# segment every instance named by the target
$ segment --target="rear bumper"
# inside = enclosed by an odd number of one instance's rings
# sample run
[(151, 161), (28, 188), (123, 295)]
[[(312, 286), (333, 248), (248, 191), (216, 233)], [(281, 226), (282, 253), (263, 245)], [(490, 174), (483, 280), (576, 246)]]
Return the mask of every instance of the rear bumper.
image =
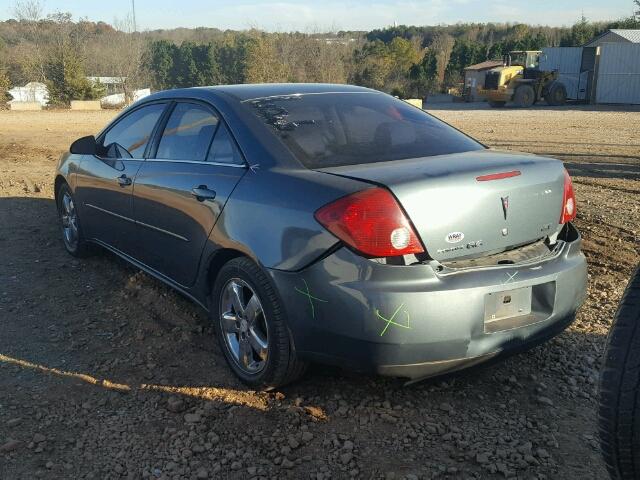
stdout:
[(576, 315), (572, 314), (549, 324), (543, 329), (521, 341), (515, 341), (503, 345), (500, 349), (477, 356), (439, 361), (431, 361), (415, 364), (393, 365), (380, 365), (375, 368), (375, 372), (383, 376), (402, 377), (417, 380), (446, 374), (454, 372), (490, 361), (528, 350), (547, 341), (562, 332), (573, 322)]
[[(300, 272), (270, 271), (284, 302), (294, 343), (299, 355), (308, 360), (338, 365), (356, 370), (415, 379), (446, 373), (473, 365), (507, 353), (529, 348), (559, 333), (570, 324), (577, 309), (585, 299), (587, 275), (586, 261), (580, 250), (581, 239), (577, 233), (574, 240), (566, 243), (555, 256), (539, 263), (522, 266), (509, 265), (441, 273), (431, 264), (404, 266), (383, 265), (363, 258), (343, 248)], [(525, 325), (507, 325), (505, 330), (488, 332), (485, 322), (485, 302), (488, 294), (524, 287), (532, 287), (532, 313)]]

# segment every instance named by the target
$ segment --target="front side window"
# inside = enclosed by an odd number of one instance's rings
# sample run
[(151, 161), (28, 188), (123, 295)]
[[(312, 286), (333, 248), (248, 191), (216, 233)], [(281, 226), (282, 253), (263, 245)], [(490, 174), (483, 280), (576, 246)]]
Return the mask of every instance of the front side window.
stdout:
[(159, 159), (205, 161), (218, 124), (218, 118), (208, 109), (201, 105), (186, 103), (178, 103), (171, 114), (161, 138), (156, 156)]
[(138, 109), (127, 115), (108, 130), (102, 141), (103, 155), (108, 158), (143, 158), (146, 147), (150, 140), (153, 130), (165, 107), (165, 104), (153, 104)]
[(483, 149), (482, 145), (445, 123), (418, 109), (390, 96), (374, 92), (345, 93), (339, 93), (279, 96), (248, 100), (243, 103), (249, 107), (307, 168), (316, 168), (371, 163), (425, 157)]

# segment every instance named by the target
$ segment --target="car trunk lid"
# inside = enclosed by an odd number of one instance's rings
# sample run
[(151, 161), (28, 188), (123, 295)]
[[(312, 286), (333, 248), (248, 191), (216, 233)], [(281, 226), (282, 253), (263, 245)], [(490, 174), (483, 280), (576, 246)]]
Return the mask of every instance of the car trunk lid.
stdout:
[(488, 150), (482, 150), (448, 155), (318, 169), (326, 173), (343, 176), (387, 187), (399, 201), (413, 224), (430, 256), (437, 260), (474, 257), (502, 251), (539, 240), (557, 231), (562, 206), (564, 179), (563, 164), (557, 160), (525, 154), (518, 154)]

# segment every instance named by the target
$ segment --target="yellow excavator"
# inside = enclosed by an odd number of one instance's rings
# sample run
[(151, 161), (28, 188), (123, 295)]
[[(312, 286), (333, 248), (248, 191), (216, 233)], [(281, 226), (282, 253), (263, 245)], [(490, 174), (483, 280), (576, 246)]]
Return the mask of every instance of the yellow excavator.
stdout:
[(513, 102), (517, 107), (526, 108), (530, 107), (543, 98), (548, 105), (557, 106), (562, 105), (566, 102), (567, 96), (566, 88), (558, 79), (558, 71), (542, 71), (539, 67), (539, 61), (542, 51), (512, 51), (503, 56), (503, 65), (489, 70), (486, 75), (484, 87), (478, 89), (479, 95), (487, 99), (490, 105), (495, 108), (502, 107), (508, 102)]

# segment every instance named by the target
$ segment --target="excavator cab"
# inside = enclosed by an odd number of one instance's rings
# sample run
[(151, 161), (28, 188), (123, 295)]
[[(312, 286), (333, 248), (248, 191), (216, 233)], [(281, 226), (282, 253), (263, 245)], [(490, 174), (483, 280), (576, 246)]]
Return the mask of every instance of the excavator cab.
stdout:
[(521, 66), (527, 69), (539, 69), (539, 59), (542, 52), (540, 51), (512, 51), (503, 56), (503, 64), (506, 66)]

